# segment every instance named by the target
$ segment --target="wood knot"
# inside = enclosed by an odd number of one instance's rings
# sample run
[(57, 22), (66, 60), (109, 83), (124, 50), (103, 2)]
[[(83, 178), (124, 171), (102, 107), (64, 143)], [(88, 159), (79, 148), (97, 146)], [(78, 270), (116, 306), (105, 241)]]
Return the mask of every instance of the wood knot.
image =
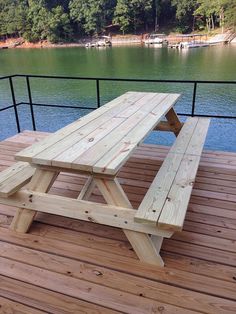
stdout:
[(96, 270), (92, 272), (97, 276), (103, 276), (103, 273), (100, 271)]
[(163, 313), (164, 309), (165, 310), (164, 306), (159, 306), (158, 308), (158, 312)]
[(88, 217), (88, 220), (91, 222), (96, 222), (96, 220), (91, 217)]
[(88, 140), (89, 142), (93, 142), (94, 140), (94, 138), (89, 138)]

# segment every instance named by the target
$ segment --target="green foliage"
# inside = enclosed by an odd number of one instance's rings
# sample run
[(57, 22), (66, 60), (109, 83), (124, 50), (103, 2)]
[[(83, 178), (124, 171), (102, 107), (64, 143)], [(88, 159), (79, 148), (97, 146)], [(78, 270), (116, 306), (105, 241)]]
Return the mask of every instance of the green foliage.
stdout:
[(181, 31), (179, 32), (185, 33), (190, 31), (193, 29), (194, 19), (193, 13), (197, 6), (197, 0), (172, 0), (172, 7), (173, 5), (176, 9), (176, 18), (178, 22), (178, 29)]
[(236, 22), (236, 1), (234, 0), (198, 0), (198, 6), (194, 13), (196, 16), (200, 16), (205, 20), (206, 24), (208, 30), (214, 29), (215, 24), (220, 24), (218, 25), (222, 27), (223, 30), (224, 26), (226, 26), (230, 27), (235, 28)]
[(235, 32), (236, 28), (236, 1), (234, 0), (226, 0), (222, 2), (224, 3), (223, 4), (225, 9), (224, 15), (225, 19), (225, 26), (232, 28)]
[(14, 1), (8, 0), (0, 0), (0, 35), (2, 34), (6, 35), (8, 34), (10, 35), (15, 34), (19, 36), (21, 36), (26, 26), (26, 18), (27, 14), (24, 9), (25, 5), (26, 5), (26, 1), (19, 0)]
[(130, 10), (129, 0), (118, 0), (117, 3), (114, 14), (114, 18), (113, 21), (114, 23), (119, 25), (123, 33), (127, 31), (129, 28), (131, 22), (130, 15)]
[(105, 25), (106, 16), (105, 7), (106, 1), (104, 0), (87, 0), (86, 2), (83, 0), (72, 0), (69, 5), (71, 18), (78, 23), (80, 27), (84, 30), (86, 34), (99, 33)]
[(196, 28), (207, 27), (209, 31), (216, 26), (235, 28), (236, 22), (236, 0), (124, 0), (20, 0), (0, 0), (0, 37), (17, 37), (21, 36), (30, 41), (48, 40), (52, 42), (64, 41), (72, 38), (72, 35), (83, 35), (87, 34), (92, 35), (104, 32), (107, 26), (113, 24), (118, 25), (120, 29), (123, 33), (132, 32), (158, 31), (160, 26), (175, 26), (177, 30), (184, 33)]

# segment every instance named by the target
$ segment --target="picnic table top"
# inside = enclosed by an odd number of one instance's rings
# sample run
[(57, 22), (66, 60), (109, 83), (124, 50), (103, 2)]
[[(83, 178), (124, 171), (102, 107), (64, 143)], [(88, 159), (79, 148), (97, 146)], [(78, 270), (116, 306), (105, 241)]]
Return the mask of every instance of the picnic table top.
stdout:
[(137, 146), (156, 126), (162, 117), (174, 106), (180, 95), (178, 94), (142, 92), (127, 92), (96, 110), (61, 129), (48, 137), (15, 155), (15, 160), (25, 161), (32, 164), (79, 170), (92, 173), (115, 175)]

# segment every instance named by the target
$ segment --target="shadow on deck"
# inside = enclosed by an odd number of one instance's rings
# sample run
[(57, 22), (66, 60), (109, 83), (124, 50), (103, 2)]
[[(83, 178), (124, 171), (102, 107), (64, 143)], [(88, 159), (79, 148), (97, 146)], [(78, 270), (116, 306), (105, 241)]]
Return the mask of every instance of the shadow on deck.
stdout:
[[(121, 230), (114, 228), (47, 214), (39, 213), (28, 234), (17, 234), (7, 230), (16, 209), (0, 205), (0, 313), (87, 313), (180, 313), (236, 313), (236, 153), (204, 151), (184, 225), (184, 231), (177, 233), (170, 239), (165, 239), (161, 253), (165, 262), (165, 268), (155, 267), (139, 262)], [(138, 206), (168, 151), (168, 147), (147, 145), (141, 145), (119, 173), (120, 181), (134, 207)], [(26, 131), (0, 143), (0, 171), (13, 163), (15, 153), (44, 137), (46, 133)], [(85, 181), (85, 177), (66, 174), (61, 174), (52, 187), (52, 193), (73, 197), (77, 197), (82, 185)], [(95, 201), (103, 201), (96, 190), (92, 196)]]

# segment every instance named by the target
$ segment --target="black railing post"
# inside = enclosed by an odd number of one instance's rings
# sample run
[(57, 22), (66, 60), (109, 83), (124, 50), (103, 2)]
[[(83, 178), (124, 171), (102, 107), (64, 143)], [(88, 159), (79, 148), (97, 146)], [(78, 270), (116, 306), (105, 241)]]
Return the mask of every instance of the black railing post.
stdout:
[(193, 117), (195, 114), (195, 109), (196, 95), (197, 86), (197, 82), (194, 82), (193, 95), (192, 101), (192, 105), (191, 116)]
[(16, 101), (15, 96), (14, 88), (13, 84), (12, 77), (9, 77), (9, 81), (12, 98), (12, 101), (14, 109), (15, 115), (16, 124), (18, 133), (20, 133), (21, 129), (20, 131), (20, 125), (19, 118), (18, 114)]
[(28, 95), (30, 107), (31, 116), (32, 122), (33, 130), (36, 131), (36, 127), (34, 114), (33, 105), (31, 91), (29, 78), (30, 77), (26, 76), (26, 81), (27, 85)]
[(99, 79), (96, 79), (96, 84), (97, 98), (97, 106), (99, 109), (100, 105), (100, 90)]

